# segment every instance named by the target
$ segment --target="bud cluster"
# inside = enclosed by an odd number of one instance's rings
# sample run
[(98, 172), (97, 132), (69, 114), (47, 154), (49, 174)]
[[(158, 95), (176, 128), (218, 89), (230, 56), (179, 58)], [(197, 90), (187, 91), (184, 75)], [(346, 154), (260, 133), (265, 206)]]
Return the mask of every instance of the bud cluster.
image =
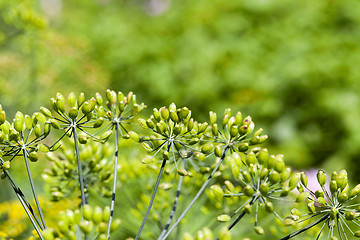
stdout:
[[(46, 156), (51, 162), (50, 168), (45, 170), (42, 176), (43, 180), (48, 184), (48, 189), (50, 190), (53, 201), (57, 201), (65, 197), (67, 197), (74, 192), (78, 192), (79, 184), (76, 159), (75, 153), (73, 147), (74, 142), (70, 140), (61, 142), (63, 143), (56, 153), (50, 151)], [(112, 181), (113, 173), (112, 174), (113, 160), (112, 161), (113, 148), (107, 143), (100, 145), (93, 141), (89, 141), (88, 143), (80, 148), (80, 155), (82, 162), (83, 175), (86, 194), (90, 189), (105, 197), (111, 197), (110, 181)]]
[(225, 186), (221, 187), (217, 185), (212, 185), (211, 189), (214, 197), (219, 200), (226, 198), (234, 198), (243, 203), (230, 215), (224, 214), (218, 216), (218, 221), (223, 222), (227, 222), (234, 218), (234, 222), (228, 227), (231, 228), (236, 224), (237, 218), (241, 218), (246, 214), (255, 213), (255, 224), (254, 231), (258, 234), (262, 235), (265, 231), (261, 227), (257, 225), (258, 215), (258, 211), (262, 208), (265, 212), (272, 213), (278, 218), (281, 219), (278, 214), (274, 211), (273, 201), (283, 199), (297, 186), (300, 179), (300, 174), (292, 172), (290, 168), (286, 167), (283, 159), (283, 155), (269, 155), (267, 148), (256, 147), (246, 152), (234, 152), (225, 158), (225, 160), (233, 174), (235, 181), (225, 181)]
[[(301, 185), (298, 186), (299, 193), (296, 199), (296, 203), (306, 201), (308, 213), (304, 215), (297, 209), (295, 208), (291, 210), (292, 215), (287, 218), (285, 223), (290, 224), (301, 223), (314, 217), (318, 217), (314, 221), (302, 228), (307, 229), (316, 225), (321, 224), (322, 226), (318, 234), (319, 238), (327, 225), (329, 229), (328, 238), (333, 239), (343, 239), (344, 236), (348, 240), (347, 233), (351, 234), (355, 237), (360, 237), (360, 230), (354, 231), (350, 227), (358, 227), (360, 222), (360, 213), (359, 204), (353, 202), (360, 196), (360, 184), (359, 184), (352, 188), (349, 187), (347, 173), (345, 169), (338, 172), (334, 171), (331, 175), (330, 182), (327, 181), (327, 176), (324, 170), (319, 170), (317, 174), (317, 180), (321, 189), (314, 192), (314, 191), (307, 186), (308, 180), (306, 174), (301, 172)], [(298, 231), (290, 235), (292, 238), (303, 231)], [(338, 237), (335, 235), (337, 230)]]
[[(88, 235), (92, 239), (107, 240), (106, 232), (108, 227), (107, 222), (110, 216), (110, 209), (107, 205), (103, 210), (100, 206), (92, 207), (89, 205), (84, 205), (83, 210), (83, 218), (81, 221), (81, 213), (79, 209), (74, 211), (70, 210), (60, 212), (58, 215), (58, 220), (56, 228), (48, 228), (43, 231), (42, 234), (45, 240), (58, 240), (63, 239), (74, 240), (78, 239), (76, 233), (78, 229), (84, 234)], [(111, 228), (111, 232), (115, 231), (120, 225), (120, 221), (121, 220), (117, 219), (112, 222)]]

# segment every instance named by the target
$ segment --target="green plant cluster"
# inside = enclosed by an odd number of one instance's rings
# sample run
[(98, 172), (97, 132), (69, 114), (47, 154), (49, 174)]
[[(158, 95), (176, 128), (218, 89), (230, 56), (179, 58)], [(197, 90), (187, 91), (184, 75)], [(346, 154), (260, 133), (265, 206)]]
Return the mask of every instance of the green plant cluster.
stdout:
[[(199, 122), (192, 115), (192, 111), (186, 107), (178, 107), (172, 102), (168, 107), (154, 108), (150, 118), (137, 117), (146, 107), (145, 103), (138, 104), (136, 95), (131, 92), (125, 94), (108, 89), (103, 98), (100, 92), (87, 99), (83, 92), (77, 95), (72, 92), (66, 98), (60, 93), (50, 100), (50, 108), (42, 107), (30, 116), (18, 111), (12, 121), (8, 121), (4, 110), (0, 107), (1, 178), (9, 183), (34, 228), (35, 239), (49, 240), (68, 239), (108, 239), (115, 237), (140, 239), (144, 238), (169, 239), (177, 232), (182, 239), (214, 239), (229, 240), (233, 237), (276, 234), (281, 239), (290, 239), (306, 231), (321, 228), (316, 232), (318, 240), (328, 225), (327, 239), (348, 239), (348, 235), (359, 237), (360, 217), (359, 205), (356, 201), (360, 191), (359, 185), (350, 189), (346, 170), (333, 172), (328, 189), (325, 171), (319, 170), (316, 178), (322, 190), (314, 191), (308, 187), (309, 180), (305, 172), (297, 173), (286, 165), (282, 154), (273, 155), (262, 145), (269, 139), (261, 127), (256, 130), (253, 119), (227, 108), (220, 117), (213, 111), (209, 111), (209, 121)], [(49, 163), (42, 176), (51, 201), (78, 198), (81, 203), (58, 213), (58, 221), (51, 226), (46, 223), (47, 216), (43, 212), (32, 176), (30, 162), (38, 163), (47, 159)], [(28, 199), (28, 193), (23, 191), (12, 174), (12, 165), (20, 159), (24, 160), (34, 205)], [(136, 162), (127, 159), (129, 147), (126, 142), (135, 143), (134, 150), (142, 148), (148, 153)], [(253, 232), (243, 232), (242, 221), (253, 224)], [(200, 224), (191, 224), (202, 216), (212, 219)], [(271, 228), (262, 226), (265, 219), (274, 219)], [(295, 226), (293, 233), (287, 233), (286, 226)], [(301, 214), (304, 201), (309, 213)], [(141, 182), (148, 182), (143, 187), (137, 185)], [(286, 217), (286, 213), (292, 208), (291, 215)], [(156, 179), (153, 172), (159, 172)], [(313, 221), (305, 226), (307, 220)]]

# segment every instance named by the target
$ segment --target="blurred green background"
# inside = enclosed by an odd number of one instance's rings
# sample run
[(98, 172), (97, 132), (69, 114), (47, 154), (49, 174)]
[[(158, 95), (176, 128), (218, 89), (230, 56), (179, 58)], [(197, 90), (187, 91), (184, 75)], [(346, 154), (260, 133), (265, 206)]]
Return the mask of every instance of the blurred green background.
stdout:
[(107, 88), (125, 92), (132, 91), (151, 109), (175, 102), (179, 106), (188, 106), (199, 120), (206, 120), (209, 109), (221, 113), (228, 107), (247, 115), (251, 115), (258, 127), (262, 127), (270, 137), (269, 146), (271, 154), (283, 153), (288, 164), (296, 169), (323, 168), (331, 171), (346, 168), (353, 180), (359, 182), (360, 132), (360, 104), (359, 100), (360, 84), (360, 0), (302, 0), (243, 0), (235, 1), (181, 0), (76, 0), (0, 0), (0, 102), (10, 118), (19, 110), (30, 114), (42, 105), (48, 105), (49, 99), (59, 92), (65, 93), (83, 91), (89, 96), (98, 91), (104, 93)]

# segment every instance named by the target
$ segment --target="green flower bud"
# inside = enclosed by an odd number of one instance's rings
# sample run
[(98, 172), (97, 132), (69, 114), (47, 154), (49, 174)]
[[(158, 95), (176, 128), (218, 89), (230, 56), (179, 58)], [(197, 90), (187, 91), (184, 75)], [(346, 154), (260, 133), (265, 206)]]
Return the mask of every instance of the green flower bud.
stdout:
[(81, 92), (79, 95), (77, 100), (78, 106), (79, 108), (85, 101), (85, 94)]
[(50, 120), (51, 126), (55, 129), (60, 129), (60, 125), (58, 121), (54, 119), (52, 119)]
[(249, 144), (247, 143), (241, 143), (238, 148), (239, 152), (246, 152), (248, 150), (249, 146)]
[(332, 180), (329, 185), (329, 186), (331, 193), (335, 193), (336, 192), (338, 188), (336, 180)]
[(216, 185), (214, 185), (210, 187), (210, 189), (216, 197), (220, 199), (222, 198), (224, 194), (223, 190), (220, 186)]
[(260, 179), (263, 180), (268, 176), (269, 172), (270, 171), (266, 168), (262, 168), (260, 174)]
[(326, 181), (326, 175), (324, 171), (323, 170), (319, 170), (317, 174), (317, 179), (320, 185), (323, 186), (325, 185)]
[(303, 192), (301, 193), (297, 196), (297, 197), (295, 201), (298, 203), (299, 203), (305, 200), (308, 196), (308, 192)]
[(158, 121), (162, 120), (161, 119), (160, 113), (158, 109), (156, 108), (154, 108), (153, 111), (153, 117)]
[(162, 107), (161, 109), (160, 107), (160, 114), (163, 120), (165, 120), (165, 121), (169, 119), (169, 111), (166, 107)]
[(242, 116), (241, 112), (237, 112), (237, 114), (235, 116), (235, 123), (236, 125), (240, 125), (242, 121)]
[(324, 206), (326, 205), (326, 201), (323, 197), (319, 197), (318, 196), (317, 201)]
[(289, 180), (289, 178), (291, 174), (291, 169), (289, 168), (285, 168), (285, 170), (281, 172), (280, 177), (280, 182), (282, 183), (286, 181), (288, 178)]
[(170, 110), (169, 115), (170, 115), (170, 119), (175, 123), (179, 123), (179, 118), (177, 114), (176, 110)]
[(25, 127), (23, 119), (15, 119), (14, 123), (14, 127), (16, 131), (21, 132), (25, 130)]
[(137, 142), (140, 142), (140, 138), (138, 134), (137, 133), (133, 131), (129, 131), (128, 133), (131, 139)]
[(187, 123), (187, 130), (190, 131), (193, 129), (194, 125), (194, 119), (192, 118), (191, 117)]
[(99, 117), (95, 122), (93, 125), (94, 128), (98, 128), (101, 127), (104, 121), (104, 118), (103, 117)]
[(40, 110), (43, 115), (47, 117), (52, 118), (53, 117), (52, 114), (50, 110), (44, 107), (40, 107)]
[(12, 128), (10, 128), (9, 136), (9, 140), (12, 141), (18, 141), (19, 139), (19, 132)]
[(102, 220), (103, 213), (102, 209), (98, 206), (96, 206), (93, 211), (92, 219), (95, 224), (99, 224)]
[(214, 148), (213, 144), (209, 142), (210, 143), (207, 143), (201, 146), (201, 152), (207, 155), (211, 153), (212, 152)]
[(225, 114), (223, 118), (222, 125), (224, 128), (225, 126), (226, 124), (227, 126), (228, 121), (229, 123), (230, 115)]
[(199, 124), (199, 131), (198, 129), (199, 133), (200, 133), (204, 132), (207, 128), (208, 127), (208, 123), (207, 122), (203, 122), (205, 123)]
[(338, 213), (336, 208), (334, 206), (330, 211), (330, 219), (332, 220), (336, 219), (336, 217)]
[(288, 187), (283, 187), (281, 193), (280, 192), (280, 197), (284, 197), (288, 195), (290, 193), (291, 189)]
[(39, 144), (38, 147), (38, 151), (46, 153), (49, 152), (49, 147), (43, 144)]
[(254, 230), (257, 234), (262, 235), (264, 234), (264, 232), (263, 228), (259, 226), (255, 226), (254, 229)]
[(261, 149), (257, 154), (257, 158), (259, 163), (262, 165), (266, 164), (269, 156), (268, 150), (265, 148)]
[(217, 118), (217, 116), (215, 112), (211, 111), (209, 113), (209, 117), (210, 121), (209, 122), (211, 125), (216, 124)]
[(251, 214), (251, 205), (250, 204), (246, 204), (244, 207), (244, 212), (248, 214)]
[(89, 101), (85, 101), (82, 106), (81, 109), (83, 114), (86, 115), (90, 113), (91, 111), (91, 103)]
[(245, 154), (241, 153), (240, 154), (236, 152), (233, 152), (231, 156), (235, 163), (238, 168), (241, 168), (243, 164), (243, 160), (241, 159), (245, 159), (246, 155), (245, 157)]
[(104, 132), (100, 137), (101, 140), (106, 141), (107, 141), (113, 132), (112, 130), (107, 130), (109, 131)]
[(70, 93), (69, 93), (67, 101), (68, 101), (68, 105), (71, 107), (75, 107), (76, 105), (76, 101), (77, 99), (74, 93), (72, 92)]
[(254, 190), (251, 185), (248, 184), (248, 186), (247, 184), (243, 190), (243, 192), (246, 196), (251, 197), (254, 195)]
[(220, 232), (219, 236), (219, 240), (230, 240), (232, 239), (230, 231), (225, 227), (221, 229)]
[(10, 168), (10, 164), (11, 166), (10, 161), (4, 161), (3, 165), (2, 166), (3, 169), (5, 170), (9, 170)]
[(248, 126), (246, 125), (241, 125), (243, 126), (238, 126), (238, 132), (240, 136), (241, 134), (241, 136), (247, 133), (248, 129)]
[(33, 125), (33, 123), (31, 117), (29, 115), (25, 115), (24, 122), (25, 122), (25, 126), (28, 130), (32, 129)]
[(238, 127), (235, 125), (233, 125), (230, 129), (230, 135), (231, 137), (235, 137), (238, 133)]
[(347, 211), (345, 214), (345, 216), (346, 220), (351, 221), (355, 219), (357, 214), (356, 213), (355, 211)]
[(267, 182), (263, 182), (260, 186), (259, 189), (260, 193), (264, 196), (266, 196), (269, 192), (269, 186)]
[(348, 200), (348, 196), (347, 193), (341, 193), (338, 197), (338, 199), (339, 203), (343, 203), (347, 201)]
[(308, 203), (307, 206), (310, 213), (314, 214), (315, 213), (315, 209), (314, 202), (310, 202), (312, 203)]
[(277, 172), (281, 173), (285, 168), (285, 164), (283, 159), (283, 155), (279, 155), (275, 156), (275, 159), (274, 168)]
[(51, 228), (47, 228), (42, 231), (42, 235), (44, 239), (45, 240), (55, 240), (54, 234), (55, 230)]
[(255, 126), (254, 122), (250, 122), (250, 124), (248, 126), (246, 134), (249, 135), (251, 134), (255, 127)]
[(123, 101), (127, 101), (127, 99), (125, 99), (124, 95), (120, 90), (117, 95), (117, 98), (119, 102)]
[(3, 111), (0, 111), (0, 125), (4, 123), (6, 120), (6, 115), (5, 111), (1, 110)]
[(307, 186), (308, 180), (308, 179), (304, 172), (302, 172), (300, 173), (300, 177), (301, 183), (305, 186)]
[(187, 176), (188, 174), (186, 170), (184, 169), (181, 169), (177, 170), (177, 173), (181, 176)]
[(233, 192), (235, 189), (234, 185), (229, 181), (227, 180), (224, 182), (226, 187), (228, 191)]
[(234, 177), (238, 178), (240, 174), (240, 170), (239, 169), (235, 163), (232, 163), (230, 166), (231, 171)]
[(90, 221), (82, 220), (79, 225), (80, 228), (83, 233), (88, 234), (92, 231), (93, 225), (94, 224)]
[(48, 136), (51, 130), (51, 124), (49, 123), (45, 123), (44, 126), (44, 132), (43, 130), (44, 134), (45, 137)]
[(246, 159), (246, 163), (249, 167), (250, 164), (255, 164), (256, 162), (256, 156), (254, 152), (249, 152), (247, 155), (245, 161)]
[(249, 183), (251, 180), (251, 176), (249, 172), (245, 170), (246, 171), (242, 171), (242, 175), (245, 182)]
[(275, 160), (275, 156), (273, 155), (271, 155), (268, 157), (267, 166), (269, 169), (273, 169), (274, 168)]
[(360, 184), (357, 185), (350, 191), (349, 198), (352, 198), (358, 195), (359, 195), (360, 191)]
[(298, 184), (300, 179), (300, 174), (298, 173), (294, 173), (291, 177), (289, 181), (289, 185), (290, 189), (294, 189)]
[(78, 114), (78, 109), (74, 107), (72, 107), (69, 111), (68, 113), (69, 117), (73, 120), (77, 118)]
[(218, 221), (221, 222), (227, 222), (231, 220), (231, 217), (230, 216), (226, 214), (221, 214), (223, 215), (219, 215), (217, 218)]
[(112, 223), (110, 227), (110, 231), (112, 232), (118, 229), (121, 223), (120, 219), (115, 219)]
[(266, 212), (271, 213), (272, 213), (274, 208), (273, 209), (273, 204), (270, 202), (266, 202), (265, 204), (265, 208)]
[(269, 177), (269, 181), (272, 185), (278, 183), (280, 180), (280, 174), (277, 172), (273, 170), (270, 174)]
[(56, 96), (56, 106), (57, 110), (61, 111), (59, 112), (64, 112), (65, 110), (65, 101), (63, 95), (61, 93), (57, 93)]
[[(191, 111), (186, 107), (184, 107), (180, 110), (179, 115), (181, 119), (186, 119), (191, 117)], [(189, 115), (190, 113), (190, 117)]]
[(38, 138), (41, 136), (42, 132), (42, 130), (40, 124), (36, 124), (34, 128), (34, 132), (37, 139)]
[(87, 204), (85, 204), (83, 208), (83, 215), (84, 219), (90, 221), (92, 219), (93, 215), (93, 210), (91, 206)]
[(100, 93), (98, 91), (95, 95), (96, 103), (100, 106), (104, 105), (103, 104), (103, 99)]
[(204, 161), (206, 156), (202, 153), (200, 152), (195, 152), (194, 155), (196, 159), (200, 161)]
[(215, 147), (214, 154), (215, 152), (215, 156), (220, 157), (222, 157), (223, 152), (220, 145), (218, 145)]
[(38, 160), (38, 156), (37, 152), (33, 151), (29, 153), (29, 157), (28, 155), (30, 161), (32, 162), (36, 162)]

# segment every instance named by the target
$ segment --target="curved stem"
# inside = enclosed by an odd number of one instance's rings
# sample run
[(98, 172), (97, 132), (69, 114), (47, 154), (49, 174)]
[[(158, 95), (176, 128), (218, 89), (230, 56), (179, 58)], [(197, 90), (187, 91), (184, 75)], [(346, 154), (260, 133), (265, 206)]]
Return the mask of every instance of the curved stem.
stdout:
[(23, 148), (23, 154), (25, 162), (27, 172), (29, 179), (30, 184), (32, 192), (37, 208), (41, 219), (42, 225), (42, 226), (40, 225), (41, 230), (46, 229), (46, 226), (43, 214), (39, 203), (35, 188), (33, 180), (30, 169), (28, 158), (28, 154), (25, 148)]
[(162, 239), (162, 238), (166, 233), (169, 227), (175, 213), (179, 198), (181, 191), (182, 184), (183, 180), (183, 176), (180, 176), (179, 178), (178, 185), (175, 198), (173, 205), (172, 210), (169, 216), (165, 226), (160, 235), (158, 238), (158, 240)]
[(107, 235), (107, 239), (110, 239), (110, 229), (113, 218), (114, 209), (116, 192), (117, 171), (118, 155), (119, 136), (119, 123), (116, 123), (115, 126), (115, 154), (114, 171), (114, 175), (112, 193), (112, 197), (110, 211), (111, 211), (109, 220), (108, 224)]
[[(145, 215), (142, 223), (140, 227), (136, 236), (135, 240), (138, 240), (140, 237), (143, 229), (150, 213), (155, 197), (156, 194), (159, 186), (163, 171), (165, 167), (167, 159), (164, 159), (161, 166), (153, 192)], [(167, 149), (168, 152), (171, 146), (171, 143), (169, 143)]]
[(222, 156), (217, 164), (207, 179), (202, 186), (198, 192), (192, 200), (187, 207), (179, 217), (173, 225), (162, 239), (166, 239), (177, 226), (180, 222), (185, 216), (191, 208), (201, 195), (209, 183), (215, 173), (218, 169), (225, 157), (228, 150), (229, 150), (229, 146), (227, 146), (224, 151)]

